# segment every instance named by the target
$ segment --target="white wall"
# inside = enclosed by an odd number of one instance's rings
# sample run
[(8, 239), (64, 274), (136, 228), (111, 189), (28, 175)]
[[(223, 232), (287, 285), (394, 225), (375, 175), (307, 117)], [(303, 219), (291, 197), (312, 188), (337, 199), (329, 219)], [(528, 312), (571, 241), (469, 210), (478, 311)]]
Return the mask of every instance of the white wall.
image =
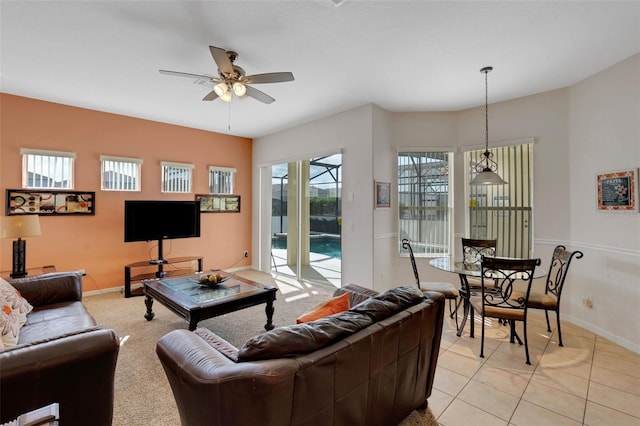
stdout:
[[(570, 202), (569, 226), (572, 244), (583, 249), (585, 256), (579, 266), (575, 268), (572, 283), (567, 289), (563, 307), (572, 321), (635, 351), (640, 353), (640, 216), (603, 214), (596, 211), (596, 173), (636, 168), (640, 167), (640, 53), (569, 88), (569, 115), (570, 185), (568, 193)], [(581, 302), (587, 296), (593, 299), (593, 309), (588, 309)]]
[(270, 229), (260, 229), (260, 215), (270, 223), (270, 210), (271, 197), (270, 176), (261, 178), (265, 171), (264, 167), (274, 164), (310, 158), (318, 154), (342, 151), (343, 194), (342, 205), (342, 281), (360, 284), (372, 288), (373, 278), (373, 162), (372, 139), (373, 105), (367, 105), (274, 134), (253, 140), (253, 170), (262, 170), (263, 173), (254, 173), (254, 188), (261, 188), (253, 191), (253, 229), (259, 231), (254, 233), (252, 244), (254, 254), (259, 250), (260, 254), (253, 267), (265, 271), (269, 271)]

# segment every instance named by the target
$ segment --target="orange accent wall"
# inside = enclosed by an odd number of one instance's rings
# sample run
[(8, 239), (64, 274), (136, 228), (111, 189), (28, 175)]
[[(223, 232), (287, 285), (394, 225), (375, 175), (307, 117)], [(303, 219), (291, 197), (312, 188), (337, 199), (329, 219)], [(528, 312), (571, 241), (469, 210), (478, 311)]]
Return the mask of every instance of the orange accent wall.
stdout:
[[(42, 236), (27, 238), (27, 268), (54, 263), (58, 271), (85, 269), (84, 291), (123, 286), (125, 264), (157, 257), (157, 242), (123, 242), (124, 199), (193, 200), (196, 193), (208, 193), (208, 165), (236, 167), (235, 193), (241, 195), (241, 213), (202, 213), (201, 218), (201, 237), (164, 241), (164, 258), (199, 255), (204, 257), (204, 267), (226, 269), (251, 265), (251, 258), (243, 258), (243, 251), (251, 248), (251, 188), (252, 140), (200, 130), (4, 94), (0, 94), (0, 182), (3, 216), (6, 204), (6, 189), (21, 189), (21, 148), (28, 148), (75, 152), (75, 191), (96, 191), (95, 216), (40, 216)], [(113, 192), (100, 190), (100, 155), (143, 158), (141, 192)], [(164, 194), (160, 192), (161, 160), (195, 164), (193, 194)], [(12, 240), (4, 239), (0, 241), (0, 271), (11, 270)]]

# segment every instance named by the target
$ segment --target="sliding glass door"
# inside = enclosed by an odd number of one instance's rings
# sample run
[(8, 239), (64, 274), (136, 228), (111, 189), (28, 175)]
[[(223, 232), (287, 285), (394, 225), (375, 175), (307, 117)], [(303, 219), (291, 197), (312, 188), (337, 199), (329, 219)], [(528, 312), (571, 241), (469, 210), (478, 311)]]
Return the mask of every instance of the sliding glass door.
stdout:
[(274, 272), (293, 276), (299, 279), (317, 282), (323, 282), (339, 286), (341, 279), (341, 153), (299, 161), (279, 164), (272, 166), (271, 267)]

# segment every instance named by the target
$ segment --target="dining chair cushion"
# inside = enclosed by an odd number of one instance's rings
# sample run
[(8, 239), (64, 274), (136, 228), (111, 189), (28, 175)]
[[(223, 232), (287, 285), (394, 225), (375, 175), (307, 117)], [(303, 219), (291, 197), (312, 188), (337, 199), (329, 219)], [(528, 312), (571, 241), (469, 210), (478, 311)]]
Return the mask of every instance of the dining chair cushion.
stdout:
[(433, 291), (441, 293), (445, 296), (446, 299), (454, 299), (459, 296), (459, 292), (457, 288), (451, 283), (445, 282), (420, 282), (420, 289), (423, 291)]
[[(555, 310), (557, 306), (557, 298), (555, 295), (535, 292), (531, 292), (528, 302), (528, 308), (545, 309), (550, 309)], [(525, 293), (518, 291), (513, 291), (513, 298), (524, 297)]]
[[(490, 306), (485, 304), (484, 307), (485, 316), (488, 317), (499, 318), (509, 320), (524, 321), (524, 309), (517, 309), (505, 307), (495, 306)], [(481, 314), (483, 307), (482, 297), (470, 297), (470, 302), (475, 312)]]

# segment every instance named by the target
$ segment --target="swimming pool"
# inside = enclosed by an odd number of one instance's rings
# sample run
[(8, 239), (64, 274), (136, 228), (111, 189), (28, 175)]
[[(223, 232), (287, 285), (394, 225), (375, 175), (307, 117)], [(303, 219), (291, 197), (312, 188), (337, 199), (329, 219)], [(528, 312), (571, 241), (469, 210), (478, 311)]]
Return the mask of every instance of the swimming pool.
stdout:
[[(312, 235), (310, 238), (310, 251), (314, 253), (322, 254), (332, 258), (341, 259), (341, 243), (340, 236), (326, 235)], [(277, 234), (272, 240), (272, 247), (278, 249), (286, 249), (287, 247), (286, 234)]]

